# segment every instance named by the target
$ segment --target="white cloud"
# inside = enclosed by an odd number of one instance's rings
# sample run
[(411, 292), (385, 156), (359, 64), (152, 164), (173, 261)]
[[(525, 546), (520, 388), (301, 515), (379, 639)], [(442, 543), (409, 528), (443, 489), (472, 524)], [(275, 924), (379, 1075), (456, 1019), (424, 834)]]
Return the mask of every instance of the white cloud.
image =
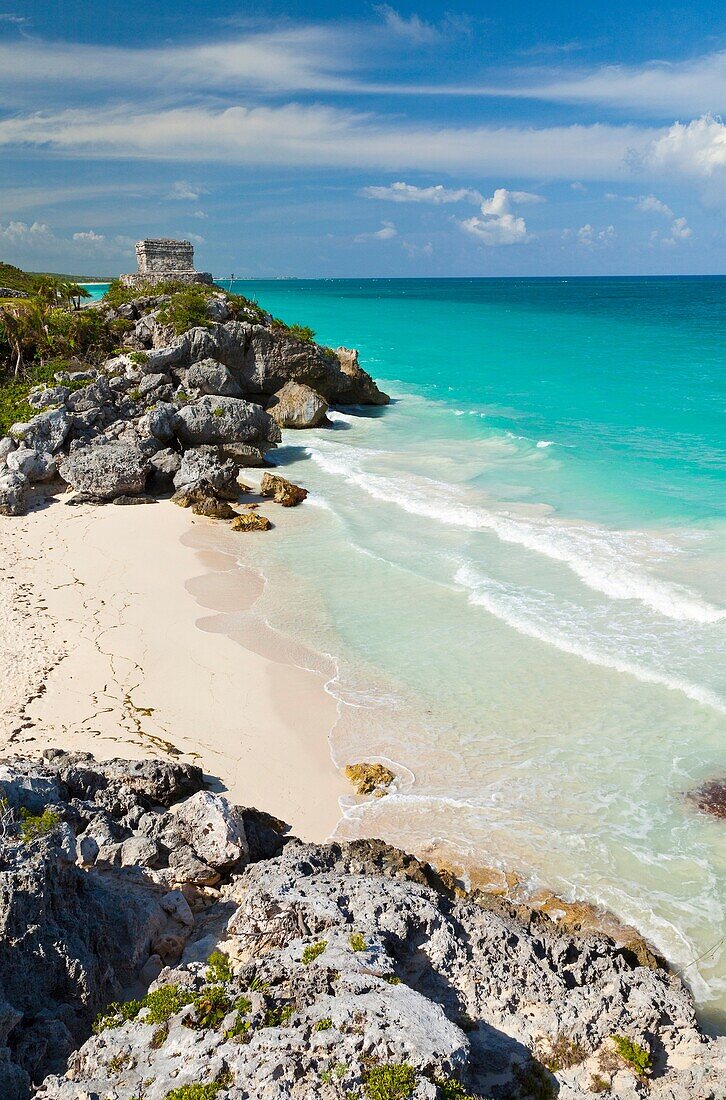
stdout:
[(658, 230), (654, 230), (651, 234), (650, 239), (652, 244), (659, 243), (664, 246), (669, 247), (673, 247), (692, 237), (692, 229), (688, 226), (686, 217), (674, 218), (671, 225), (669, 236), (664, 235)]
[(388, 31), (397, 36), (415, 44), (423, 44), (435, 41), (440, 37), (440, 33), (435, 26), (424, 21), (415, 13), (408, 17), (402, 15), (387, 3), (373, 7), (375, 11), (381, 16)]
[(656, 171), (677, 172), (687, 175), (707, 177), (726, 169), (726, 123), (713, 115), (707, 114), (686, 124), (675, 123), (664, 133), (650, 142), (640, 156), (635, 155), (631, 158), (636, 166)]
[(159, 160), (210, 161), (256, 165), (320, 166), (395, 169), (403, 166), (413, 169), (503, 173), (532, 178), (619, 178), (631, 175), (625, 159), (630, 148), (644, 148), (653, 137), (654, 130), (598, 125), (542, 128), (434, 127), (324, 106), (291, 104), (277, 107), (188, 107), (154, 111), (121, 106), (111, 108), (93, 107), (15, 116), (0, 120), (0, 146), (43, 147), (45, 151), (100, 157), (139, 157)]
[(200, 191), (192, 186), (185, 180), (178, 180), (173, 183), (171, 191), (166, 198), (182, 201), (192, 201), (197, 200), (200, 196)]
[(463, 230), (474, 236), (487, 246), (493, 247), (527, 242), (531, 237), (527, 230), (525, 219), (514, 214), (511, 210), (512, 205), (536, 203), (544, 201), (543, 197), (527, 192), (513, 191), (503, 188), (498, 188), (491, 197), (483, 201), (481, 206), (482, 218), (476, 216), (458, 223)]
[(417, 203), (444, 204), (455, 203), (464, 201), (478, 204), (483, 201), (483, 196), (479, 191), (471, 189), (448, 189), (441, 185), (436, 185), (422, 188), (403, 182), (395, 182), (388, 186), (370, 186), (363, 189), (361, 193), (366, 198), (391, 201), (401, 203)]
[[(577, 243), (581, 246), (587, 249), (592, 249), (598, 247), (604, 247), (608, 245), (612, 242), (616, 235), (614, 226), (610, 225), (600, 230), (595, 229), (591, 224), (588, 223), (579, 228), (576, 234)], [(569, 235), (568, 230), (565, 234)]]
[(483, 200), (481, 209), (484, 214), (498, 216), (509, 212), (511, 205), (538, 203), (546, 201), (542, 196), (528, 192), (518, 191), (510, 191), (504, 188), (495, 189), (492, 198)]
[[(693, 114), (726, 109), (726, 51), (720, 51), (681, 62), (650, 62), (637, 66), (613, 65), (590, 70), (569, 71), (553, 70), (542, 79), (531, 81), (526, 71), (519, 75), (519, 83), (481, 88), (480, 93), (499, 96), (546, 100), (556, 102), (589, 103), (619, 108), (638, 108), (651, 111), (658, 118)], [(471, 89), (469, 94), (476, 94), (476, 89)]]
[(11, 221), (5, 225), (0, 224), (0, 240), (12, 244), (21, 243), (25, 244), (29, 242), (33, 243), (43, 240), (48, 240), (54, 236), (48, 226), (42, 223), (34, 222), (30, 224), (19, 221)]
[(659, 214), (673, 218), (673, 212), (668, 205), (653, 195), (646, 196), (642, 196), (635, 200), (635, 206), (640, 212)]
[(434, 248), (432, 243), (428, 242), (420, 246), (405, 240), (401, 242), (404, 250), (412, 260), (421, 256), (430, 257), (434, 254)]
[(83, 231), (74, 233), (72, 239), (79, 242), (86, 242), (90, 243), (105, 242), (106, 236), (97, 234), (92, 230), (88, 231), (84, 232)]
[(202, 209), (194, 211), (193, 216), (198, 219), (206, 219), (209, 217)]
[(380, 229), (376, 231), (357, 235), (354, 239), (355, 243), (364, 243), (369, 241), (382, 240), (389, 240), (397, 237), (397, 230), (393, 222), (387, 221), (383, 221)]
[(579, 181), (575, 181), (570, 184), (571, 190), (584, 193), (588, 189)]
[(189, 240), (198, 245), (206, 244), (206, 238), (200, 235), (192, 233), (187, 233), (186, 236)]

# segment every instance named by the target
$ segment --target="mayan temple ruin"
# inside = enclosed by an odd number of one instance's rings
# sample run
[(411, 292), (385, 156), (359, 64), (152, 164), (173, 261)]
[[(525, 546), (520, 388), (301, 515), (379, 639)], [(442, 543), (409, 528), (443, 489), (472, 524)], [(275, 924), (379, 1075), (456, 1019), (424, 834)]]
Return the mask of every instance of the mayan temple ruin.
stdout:
[(193, 245), (188, 240), (180, 241), (166, 238), (141, 240), (136, 245), (138, 272), (121, 276), (121, 281), (128, 286), (169, 281), (212, 284), (213, 280), (211, 273), (196, 271), (193, 264), (194, 254)]

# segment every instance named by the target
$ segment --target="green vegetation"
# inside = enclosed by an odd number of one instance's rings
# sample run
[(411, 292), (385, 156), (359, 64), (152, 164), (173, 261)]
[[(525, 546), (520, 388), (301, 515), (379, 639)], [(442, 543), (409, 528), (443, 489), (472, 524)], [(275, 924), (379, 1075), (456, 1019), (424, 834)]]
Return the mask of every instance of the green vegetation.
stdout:
[(561, 1032), (556, 1035), (554, 1039), (548, 1040), (548, 1050), (537, 1050), (537, 1056), (544, 1066), (553, 1073), (583, 1063), (587, 1057), (587, 1052), (583, 1046), (570, 1038), (567, 1034)]
[(438, 1089), (440, 1100), (474, 1100), (461, 1083), (452, 1078), (441, 1078), (433, 1076), (432, 1081)]
[(196, 1026), (200, 1028), (219, 1028), (224, 1018), (232, 1010), (232, 1003), (221, 985), (206, 986), (194, 998), (192, 1002), (196, 1013)]
[(633, 1071), (639, 1078), (646, 1078), (652, 1069), (652, 1058), (649, 1051), (629, 1038), (621, 1035), (613, 1035), (612, 1038), (619, 1056)]
[(205, 1084), (201, 1084), (197, 1083), (179, 1087), (166, 1094), (165, 1100), (215, 1100), (223, 1084), (219, 1080)]
[(308, 965), (322, 954), (327, 948), (327, 940), (321, 940), (314, 944), (306, 946), (302, 954), (302, 961), (304, 965)]
[[(56, 386), (54, 376), (56, 372), (75, 369), (73, 364), (66, 360), (53, 360), (44, 365), (36, 365), (24, 372), (22, 376), (4, 375), (0, 363), (0, 436), (7, 433), (13, 423), (29, 421), (38, 411), (33, 409), (28, 402), (30, 391), (38, 385)], [(89, 384), (85, 381), (78, 381), (71, 378), (69, 382), (63, 383), (71, 392)]]
[(143, 1022), (150, 1024), (164, 1024), (183, 1007), (191, 1003), (194, 998), (192, 992), (175, 984), (163, 986), (147, 995), (142, 999), (110, 1004), (105, 1011), (98, 1016), (93, 1026), (93, 1032), (98, 1035), (103, 1031), (121, 1026), (125, 1022), (136, 1019), (143, 1008), (149, 1010)]
[(165, 1023), (156, 1028), (151, 1037), (150, 1046), (153, 1049), (159, 1049), (165, 1042), (168, 1036), (169, 1029), (167, 1024)]
[(401, 984), (401, 979), (394, 974), (387, 974), (383, 976), (383, 980), (391, 985), (396, 985)]
[(33, 815), (25, 808), (21, 806), (20, 813), (21, 820), (20, 829), (20, 834), (23, 841), (28, 842), (49, 834), (60, 824), (60, 815), (54, 810), (46, 808), (41, 815)]
[(215, 950), (210, 955), (207, 962), (206, 980), (214, 983), (227, 982), (232, 978), (232, 971), (229, 959), (227, 955), (219, 950)]
[(131, 362), (137, 365), (142, 365), (148, 362), (149, 356), (147, 352), (141, 351), (133, 351), (128, 353), (128, 357)]
[(598, 1094), (610, 1091), (610, 1082), (605, 1078), (598, 1074), (594, 1074), (591, 1079), (589, 1090), (590, 1092)]
[(203, 284), (193, 284), (176, 290), (162, 306), (158, 315), (159, 322), (170, 326), (176, 334), (180, 335), (196, 327), (210, 327), (213, 323), (207, 310), (209, 295), (218, 288), (209, 288)]
[(314, 1031), (320, 1032), (328, 1030), (332, 1028), (332, 1019), (328, 1017), (318, 1020), (314, 1026)]
[(266, 1010), (261, 1023), (261, 1027), (277, 1027), (284, 1026), (289, 1022), (294, 1010), (293, 1005), (290, 1004), (286, 1005), (274, 1005)]
[(290, 325), (278, 318), (273, 318), (271, 324), (272, 329), (282, 330), (292, 337), (306, 343), (312, 343), (314, 339), (315, 333), (313, 329), (307, 326), (303, 326), (296, 324)]
[(367, 947), (366, 941), (361, 933), (356, 932), (351, 934), (349, 938), (349, 944), (352, 950), (355, 952), (365, 951)]
[(365, 1071), (363, 1076), (364, 1092), (368, 1100), (407, 1100), (414, 1092), (416, 1085), (416, 1073), (412, 1066), (407, 1064), (374, 1066)]

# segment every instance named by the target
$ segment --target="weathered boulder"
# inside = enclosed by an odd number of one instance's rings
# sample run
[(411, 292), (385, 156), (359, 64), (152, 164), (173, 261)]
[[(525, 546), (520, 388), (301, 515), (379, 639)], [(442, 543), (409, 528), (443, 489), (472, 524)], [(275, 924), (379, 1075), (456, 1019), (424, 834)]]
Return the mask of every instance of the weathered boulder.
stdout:
[(17, 445), (13, 439), (9, 436), (0, 438), (0, 471), (6, 468), (8, 455), (14, 450), (15, 450)]
[(220, 500), (215, 497), (210, 496), (196, 502), (191, 505), (191, 510), (193, 514), (215, 519), (234, 519), (238, 514), (226, 500)]
[(191, 365), (187, 373), (186, 386), (198, 390), (203, 394), (236, 397), (242, 397), (242, 389), (227, 367), (213, 359), (205, 359)]
[(279, 429), (270, 416), (259, 406), (237, 398), (211, 396), (207, 395), (179, 410), (174, 420), (175, 433), (185, 447), (207, 444), (243, 443), (266, 450), (278, 443), (281, 438)]
[(174, 437), (175, 428), (174, 423), (178, 408), (170, 402), (160, 402), (139, 418), (138, 425), (139, 431), (154, 437), (161, 443), (169, 443)]
[(284, 507), (292, 507), (304, 501), (308, 494), (307, 490), (278, 475), (265, 473), (261, 479), (260, 492), (263, 496), (272, 498), (276, 503), (280, 503)]
[(12, 471), (5, 470), (0, 472), (0, 515), (16, 516), (24, 514), (27, 510), (28, 504), (29, 483), (25, 477)]
[(21, 446), (7, 455), (7, 468), (32, 482), (41, 482), (49, 480), (55, 476), (57, 468), (55, 458), (49, 451), (39, 451), (25, 446)]
[(12, 425), (11, 432), (12, 437), (39, 451), (47, 451), (54, 455), (60, 450), (66, 441), (73, 422), (73, 415), (66, 408), (55, 408), (44, 411), (28, 422)]
[(272, 526), (270, 520), (266, 517), (255, 512), (247, 512), (237, 516), (230, 525), (232, 530), (240, 532), (246, 532), (260, 530), (269, 530)]
[(176, 815), (176, 821), (197, 857), (214, 868), (221, 869), (236, 865), (241, 869), (250, 860), (242, 818), (224, 797), (208, 791), (198, 791), (181, 805)]
[(240, 380), (246, 392), (270, 395), (278, 392), (290, 381), (308, 386), (332, 404), (386, 404), (390, 398), (381, 392), (367, 373), (360, 368), (356, 352), (347, 352), (341, 359), (337, 353), (307, 341), (301, 340), (286, 331), (254, 326), (249, 331), (244, 364), (240, 371)]
[(122, 443), (110, 443), (97, 446), (89, 446), (75, 450), (61, 461), (59, 471), (62, 478), (76, 490), (91, 494), (99, 499), (110, 500), (119, 495), (142, 493), (145, 489), (146, 479), (150, 468), (148, 459), (135, 447)]
[(289, 381), (275, 396), (275, 403), (267, 408), (279, 427), (284, 428), (301, 429), (318, 427), (329, 422), (327, 416), (328, 402), (319, 394), (308, 386)]
[(395, 779), (394, 773), (388, 768), (378, 763), (362, 763), (350, 764), (345, 767), (345, 774), (356, 789), (356, 793), (361, 796), (373, 794), (380, 795), (386, 794), (388, 789)]
[(210, 483), (204, 479), (189, 485), (186, 485), (175, 491), (171, 498), (172, 503), (184, 508), (189, 508), (196, 514), (209, 516), (215, 518), (231, 518), (237, 514), (227, 502), (223, 500)]
[(237, 465), (233, 460), (222, 458), (219, 447), (207, 445), (188, 449), (183, 453), (180, 466), (174, 478), (174, 487), (178, 489), (204, 481), (210, 484), (214, 490), (230, 499), (236, 499), (239, 495), (239, 487), (237, 483)]
[(150, 492), (159, 493), (164, 493), (172, 491), (174, 487), (174, 477), (181, 465), (182, 457), (178, 452), (170, 448), (165, 448), (152, 455), (149, 460), (150, 472), (147, 486)]
[(28, 402), (32, 408), (40, 410), (60, 405), (64, 405), (67, 401), (70, 391), (68, 387), (63, 385), (50, 386), (42, 385), (33, 389), (28, 396)]

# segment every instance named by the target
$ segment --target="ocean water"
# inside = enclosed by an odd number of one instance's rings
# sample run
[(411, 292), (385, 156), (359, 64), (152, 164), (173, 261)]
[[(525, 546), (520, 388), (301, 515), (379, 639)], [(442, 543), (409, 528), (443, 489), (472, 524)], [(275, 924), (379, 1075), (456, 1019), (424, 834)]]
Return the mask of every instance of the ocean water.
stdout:
[(726, 1010), (725, 886), (726, 848), (724, 824), (696, 813), (684, 794), (704, 779), (726, 773), (726, 459), (724, 444), (726, 279), (623, 278), (617, 279), (370, 280), (237, 282), (234, 287), (288, 322), (310, 324), (323, 344), (358, 347), (362, 364), (394, 399), (386, 409), (337, 411), (331, 428), (286, 434), (274, 460), (310, 490), (310, 504), (296, 512), (294, 537), (258, 539), (245, 552), (270, 581), (254, 612), (334, 670), (327, 688), (341, 701), (331, 744), (335, 760), (392, 760), (402, 777), (395, 793), (363, 805), (345, 804), (340, 836), (381, 836), (399, 846), (464, 865), (511, 867), (530, 885), (600, 902), (637, 927), (683, 972), (707, 1018)]

